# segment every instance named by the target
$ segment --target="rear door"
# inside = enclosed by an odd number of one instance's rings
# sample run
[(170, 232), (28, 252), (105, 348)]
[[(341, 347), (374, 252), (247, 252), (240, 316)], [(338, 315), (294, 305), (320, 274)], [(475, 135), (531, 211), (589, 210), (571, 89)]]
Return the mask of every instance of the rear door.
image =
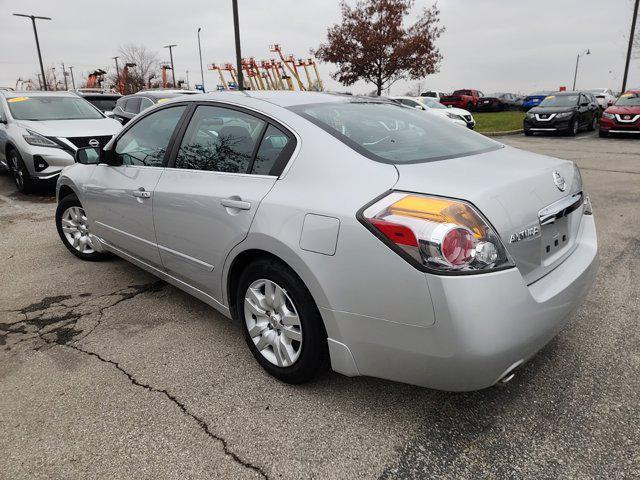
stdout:
[(154, 195), (154, 219), (161, 259), (166, 270), (177, 278), (221, 301), (221, 286), (220, 277), (224, 261), (229, 251), (246, 237), (259, 204), (273, 186), (295, 146), (295, 137), (281, 126), (277, 126), (270, 120), (254, 112), (221, 104), (199, 104), (193, 112), (190, 121), (184, 124), (182, 137), (175, 145), (170, 163), (156, 187)]
[(119, 165), (98, 164), (91, 177), (85, 184), (85, 205), (94, 221), (93, 227), (96, 234), (113, 246), (127, 254), (154, 266), (161, 267), (160, 255), (158, 251), (152, 212), (154, 190), (163, 172), (168, 149), (177, 126), (186, 110), (186, 105), (179, 105), (158, 110), (139, 120), (120, 136), (113, 147)]

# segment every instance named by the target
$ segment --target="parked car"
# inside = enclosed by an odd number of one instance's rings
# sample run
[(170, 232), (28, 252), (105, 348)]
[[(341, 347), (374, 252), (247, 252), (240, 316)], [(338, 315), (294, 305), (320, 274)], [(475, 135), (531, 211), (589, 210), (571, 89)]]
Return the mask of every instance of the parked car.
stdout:
[(436, 91), (425, 91), (427, 92), (423, 92), (418, 96), (423, 97), (428, 97), (433, 98), (439, 101), (442, 97), (446, 96), (446, 94), (442, 92)]
[(540, 92), (535, 92), (525, 97), (522, 104), (522, 110), (527, 111), (534, 107), (539, 105), (546, 97), (552, 93), (552, 91), (538, 91)]
[(108, 118), (90, 103), (71, 92), (26, 92), (0, 91), (0, 165), (11, 173), (20, 192), (29, 193), (38, 182), (56, 178), (64, 167), (73, 164), (75, 152), (78, 148), (90, 146), (103, 147), (122, 127), (117, 121)]
[(617, 100), (614, 105), (609, 107), (603, 112), (600, 123), (599, 136), (604, 137), (613, 134), (618, 134), (622, 133), (629, 134), (640, 135), (640, 89), (628, 91), (620, 96)]
[(419, 97), (415, 99), (424, 106), (429, 108), (440, 114), (445, 110), (451, 115), (461, 118), (469, 129), (473, 130), (475, 127), (475, 120), (471, 112), (464, 109), (444, 106), (434, 98), (428, 97)]
[(346, 376), (367, 375), (447, 390), (481, 389), (512, 377), (514, 371), (555, 336), (588, 293), (597, 270), (597, 238), (591, 207), (577, 168), (572, 162), (518, 150), (424, 113), (375, 98), (304, 92), (220, 92), (172, 99), (140, 114), (104, 149), (82, 149), (77, 154), (78, 164), (64, 170), (57, 186), (56, 224), (62, 243), (77, 257), (91, 261), (113, 252), (205, 302), (239, 322), (250, 352), (264, 369), (282, 381), (301, 384), (329, 366)]
[(602, 110), (604, 110), (615, 103), (616, 99), (616, 96), (612, 90), (607, 88), (599, 88), (595, 89), (591, 89), (589, 90), (595, 97), (598, 103)]
[(173, 98), (184, 95), (189, 95), (198, 94), (202, 92), (191, 90), (166, 89), (158, 89), (154, 90), (143, 90), (134, 94), (121, 97), (117, 101), (114, 109), (111, 115), (123, 125), (125, 124), (142, 111), (157, 103), (161, 103)]
[[(468, 128), (472, 128), (476, 125), (471, 115), (468, 111), (460, 109), (449, 108), (443, 105), (433, 98), (429, 97), (418, 97), (398, 96), (396, 97), (389, 97), (404, 105), (428, 112), (426, 113), (437, 115), (461, 126), (468, 127), (470, 122), (473, 125)], [(467, 118), (471, 118), (468, 124)]]
[(80, 89), (75, 91), (75, 93), (82, 97), (101, 111), (107, 116), (112, 116), (117, 102), (122, 96), (120, 93), (98, 89)]
[(477, 111), (502, 111), (512, 109), (516, 109), (519, 107), (518, 102), (518, 96), (510, 93), (495, 93), (484, 96), (480, 99), (477, 105)]
[(529, 110), (524, 119), (524, 134), (529, 136), (536, 132), (562, 132), (574, 137), (582, 127), (593, 132), (598, 126), (600, 111), (599, 106), (595, 98), (590, 92), (568, 91), (561, 91), (548, 96), (536, 107)]
[(479, 101), (484, 95), (478, 90), (465, 89), (463, 90), (456, 90), (451, 95), (445, 96), (440, 99), (440, 102), (445, 105), (465, 109), (469, 111), (476, 109)]

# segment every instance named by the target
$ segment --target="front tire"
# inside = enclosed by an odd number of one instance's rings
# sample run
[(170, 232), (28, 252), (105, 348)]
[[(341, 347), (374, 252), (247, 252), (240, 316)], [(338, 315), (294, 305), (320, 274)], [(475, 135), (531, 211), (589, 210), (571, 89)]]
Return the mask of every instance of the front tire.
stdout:
[(70, 194), (62, 199), (57, 206), (55, 218), (57, 230), (63, 243), (68, 250), (77, 257), (83, 260), (92, 261), (102, 260), (109, 257), (109, 254), (97, 251), (94, 244), (97, 240), (93, 239), (90, 234), (90, 228), (86, 214), (79, 199), (74, 195)]
[(525, 136), (529, 136), (528, 137), (533, 135), (533, 132), (529, 130), (525, 129), (524, 132)]
[(598, 127), (598, 118), (596, 114), (595, 113), (589, 127), (589, 131), (595, 131)]
[(21, 156), (17, 150), (12, 148), (9, 152), (8, 157), (8, 167), (14, 179), (14, 181), (19, 192), (24, 194), (31, 193), (34, 189), (35, 185), (27, 168)]
[(292, 384), (304, 383), (314, 378), (328, 368), (328, 356), (327, 337), (320, 314), (310, 293), (299, 277), (288, 267), (279, 261), (271, 259), (260, 259), (248, 265), (241, 275), (236, 293), (236, 303), (238, 316), (241, 322), (246, 342), (254, 357), (267, 372), (281, 381)]
[(579, 130), (579, 126), (578, 119), (574, 118), (570, 125), (568, 130), (567, 133), (569, 136), (574, 137), (576, 136)]

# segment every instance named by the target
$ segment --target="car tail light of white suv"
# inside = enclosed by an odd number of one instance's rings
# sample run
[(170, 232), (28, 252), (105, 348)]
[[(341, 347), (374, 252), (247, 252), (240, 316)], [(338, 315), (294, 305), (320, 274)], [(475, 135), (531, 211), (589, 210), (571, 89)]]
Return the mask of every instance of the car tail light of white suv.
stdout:
[(358, 214), (358, 218), (371, 232), (418, 269), (434, 273), (449, 274), (463, 274), (487, 272), (513, 267), (514, 264), (498, 235), (485, 218), (470, 204), (461, 200), (410, 193), (393, 191), (362, 209)]

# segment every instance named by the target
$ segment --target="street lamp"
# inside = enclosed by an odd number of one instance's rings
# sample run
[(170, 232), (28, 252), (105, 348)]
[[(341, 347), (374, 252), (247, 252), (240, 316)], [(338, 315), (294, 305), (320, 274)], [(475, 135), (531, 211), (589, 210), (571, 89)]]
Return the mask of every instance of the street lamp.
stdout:
[(199, 54), (200, 64), (201, 74), (202, 90), (203, 94), (206, 90), (204, 84), (203, 64), (202, 59), (201, 43), (200, 39), (200, 35), (201, 27), (199, 27), (197, 31), (198, 42)]
[(75, 88), (76, 90), (75, 84), (73, 72), (73, 66), (69, 66), (70, 74), (72, 83), (72, 87), (75, 92)]
[(175, 72), (173, 59), (172, 52), (172, 48), (177, 46), (177, 44), (170, 44), (172, 45), (167, 45), (162, 48), (168, 48), (170, 53), (170, 58), (172, 73), (173, 84), (173, 88), (176, 88)]
[(122, 89), (120, 86), (121, 82), (120, 81), (120, 75), (119, 66), (118, 62), (119, 56), (112, 57), (112, 59), (115, 60), (116, 70), (117, 75), (116, 82), (116, 89), (119, 93), (123, 93)]
[(579, 60), (581, 56), (590, 54), (590, 50), (588, 49), (583, 52), (578, 54), (577, 56), (576, 65), (575, 69), (573, 86), (572, 90), (575, 91), (578, 70)]
[(12, 15), (21, 17), (30, 18), (32, 22), (35, 38), (40, 67), (41, 71), (42, 79), (42, 84), (44, 87), (45, 92), (47, 89), (46, 77), (44, 71), (41, 53), (37, 31), (35, 19), (48, 20), (53, 20), (49, 17), (38, 16), (23, 14), (19, 14), (15, 13)]

